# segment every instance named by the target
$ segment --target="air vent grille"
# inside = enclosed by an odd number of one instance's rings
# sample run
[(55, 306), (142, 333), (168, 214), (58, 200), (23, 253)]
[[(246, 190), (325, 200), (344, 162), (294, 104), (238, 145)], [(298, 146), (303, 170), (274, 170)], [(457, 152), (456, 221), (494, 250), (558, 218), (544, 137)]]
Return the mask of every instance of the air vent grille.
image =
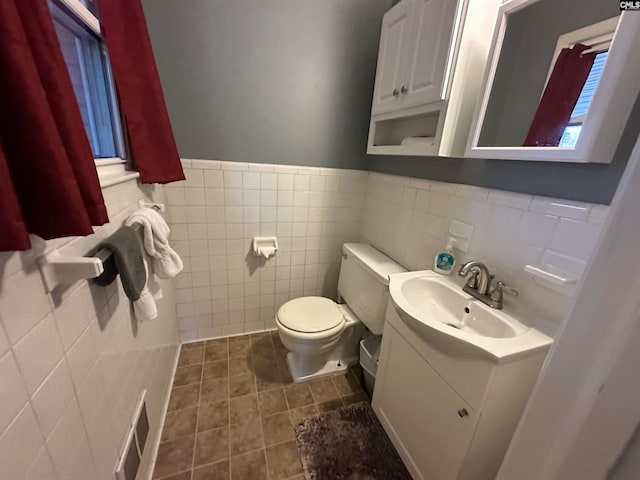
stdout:
[(115, 473), (116, 480), (135, 480), (138, 472), (149, 432), (149, 425), (145, 400), (146, 389), (142, 393), (137, 405), (125, 439), (117, 465)]

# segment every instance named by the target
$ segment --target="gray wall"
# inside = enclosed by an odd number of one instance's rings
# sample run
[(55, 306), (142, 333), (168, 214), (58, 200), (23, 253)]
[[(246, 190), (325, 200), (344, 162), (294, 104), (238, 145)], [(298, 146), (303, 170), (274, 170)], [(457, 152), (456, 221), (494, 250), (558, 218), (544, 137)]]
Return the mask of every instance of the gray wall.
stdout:
[(610, 203), (640, 128), (640, 105), (636, 105), (612, 163), (607, 165), (587, 165), (449, 158), (369, 156), (365, 154), (381, 17), (396, 1), (385, 0), (144, 0), (145, 11), (167, 104), (180, 153), (183, 157), (240, 161), (368, 169), (376, 171), (605, 204)]
[(492, 90), (479, 141), (480, 146), (521, 146), (524, 142), (544, 88), (558, 37), (564, 34), (578, 29), (620, 15), (619, 6), (616, 2), (603, 2), (599, 0), (580, 1), (580, 9), (574, 8), (576, 0), (542, 0), (521, 10), (510, 16)]
[(562, 164), (543, 162), (447, 158), (431, 157), (369, 156), (368, 169), (372, 171), (474, 185), (517, 192), (605, 204), (610, 204), (640, 130), (640, 99), (636, 102), (611, 164)]
[(382, 14), (393, 5), (391, 0), (144, 0), (145, 13), (169, 112), (180, 155), (187, 158), (194, 158), (351, 168), (365, 168), (367, 136)]
[[(606, 204), (610, 203), (640, 130), (640, 100), (636, 102), (611, 164), (560, 164), (556, 163), (426, 157), (369, 156), (368, 169), (373, 171), (475, 185), (512, 191)], [(558, 35), (619, 14), (618, 4), (593, 0), (578, 3), (574, 0), (542, 0), (522, 12), (531, 9), (533, 14), (532, 24), (544, 24), (544, 32), (551, 37), (544, 43), (537, 41), (520, 18), (517, 27), (508, 33), (507, 45), (511, 47), (507, 53), (518, 58), (526, 58), (526, 64), (514, 69), (503, 69), (497, 73), (499, 85), (495, 90), (500, 98), (493, 102), (496, 111), (486, 113), (490, 118), (503, 116), (504, 122), (489, 122), (500, 131), (498, 145), (514, 144), (513, 137), (520, 139), (516, 143), (523, 141), (536, 108), (538, 99), (544, 84), (556, 41)], [(493, 144), (487, 138), (495, 133), (483, 130), (484, 144)], [(559, 15), (545, 12), (549, 6), (558, 8)], [(533, 96), (524, 96), (523, 91), (534, 91)]]

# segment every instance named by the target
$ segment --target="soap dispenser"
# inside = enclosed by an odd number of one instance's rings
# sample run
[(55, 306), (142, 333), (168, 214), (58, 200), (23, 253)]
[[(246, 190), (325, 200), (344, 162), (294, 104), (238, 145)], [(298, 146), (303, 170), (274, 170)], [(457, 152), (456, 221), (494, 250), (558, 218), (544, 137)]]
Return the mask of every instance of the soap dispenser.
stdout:
[(456, 240), (452, 237), (449, 237), (446, 245), (444, 250), (438, 253), (435, 258), (434, 265), (434, 271), (441, 274), (446, 275), (450, 275), (452, 272), (456, 263), (456, 258), (453, 252), (454, 244)]

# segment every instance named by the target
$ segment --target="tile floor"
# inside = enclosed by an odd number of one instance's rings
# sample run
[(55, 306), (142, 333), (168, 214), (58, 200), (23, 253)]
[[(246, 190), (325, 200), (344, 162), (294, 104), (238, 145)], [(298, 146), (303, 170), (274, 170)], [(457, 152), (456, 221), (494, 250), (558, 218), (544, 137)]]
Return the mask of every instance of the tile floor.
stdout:
[(275, 331), (255, 334), (184, 344), (179, 359), (154, 472), (153, 478), (167, 480), (269, 480), (304, 479), (300, 458), (294, 435), (294, 426), (312, 415), (366, 399), (359, 382), (359, 366), (344, 376), (328, 378), (302, 384), (293, 384), (285, 363), (286, 351)]

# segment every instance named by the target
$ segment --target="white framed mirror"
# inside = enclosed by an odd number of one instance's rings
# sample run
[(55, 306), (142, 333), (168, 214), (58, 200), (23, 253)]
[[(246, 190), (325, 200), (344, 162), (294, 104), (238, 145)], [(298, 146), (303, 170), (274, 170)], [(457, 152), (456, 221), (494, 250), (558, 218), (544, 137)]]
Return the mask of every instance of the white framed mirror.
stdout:
[(554, 162), (609, 163), (613, 155), (640, 88), (640, 12), (620, 12), (619, 3), (599, 0), (509, 0), (500, 7), (480, 99), (477, 105), (465, 153), (466, 157)]

